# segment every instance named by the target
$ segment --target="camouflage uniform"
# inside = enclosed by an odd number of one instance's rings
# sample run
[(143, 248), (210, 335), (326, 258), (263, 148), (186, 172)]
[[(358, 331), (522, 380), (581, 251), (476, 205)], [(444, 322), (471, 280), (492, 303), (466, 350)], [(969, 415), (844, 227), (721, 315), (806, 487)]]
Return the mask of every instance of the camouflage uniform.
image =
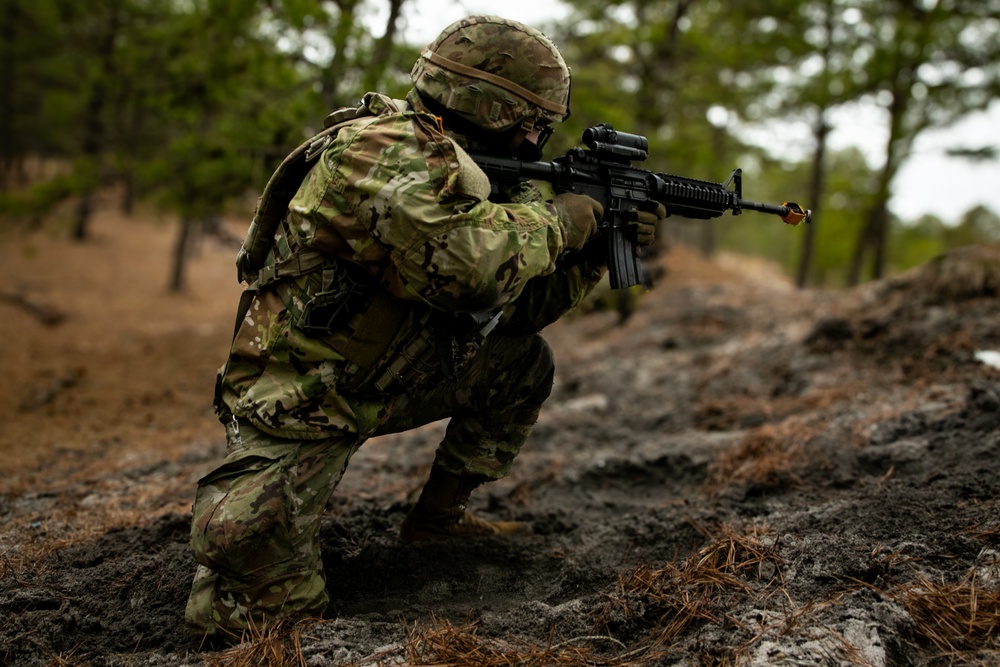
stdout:
[[(489, 200), (489, 182), (464, 151), (462, 137), (445, 132), (440, 121), (412, 90), (404, 104), (370, 93), (364, 101), (372, 114), (341, 129), (319, 158), (292, 201), (278, 231), (268, 264), (272, 266), (307, 252), (324, 258), (313, 270), (275, 282), (258, 292), (239, 326), (228, 359), (218, 376), (216, 408), (227, 427), (228, 445), (224, 464), (198, 482), (191, 537), (198, 568), (186, 612), (187, 622), (208, 632), (241, 630), (275, 617), (321, 615), (328, 601), (318, 541), (318, 522), (352, 455), (367, 438), (451, 417), (433, 466), (458, 474), (491, 481), (506, 475), (552, 387), (552, 353), (537, 332), (575, 306), (600, 279), (604, 267), (585, 263), (556, 272), (555, 260), (566, 247), (566, 231), (554, 207), (530, 186), (508, 193), (501, 204)], [(362, 305), (322, 335), (302, 330), (304, 311), (346, 273), (359, 285)], [(485, 339), (467, 333), (497, 313), (499, 324)], [(458, 26), (476, 31), (476, 21)]]

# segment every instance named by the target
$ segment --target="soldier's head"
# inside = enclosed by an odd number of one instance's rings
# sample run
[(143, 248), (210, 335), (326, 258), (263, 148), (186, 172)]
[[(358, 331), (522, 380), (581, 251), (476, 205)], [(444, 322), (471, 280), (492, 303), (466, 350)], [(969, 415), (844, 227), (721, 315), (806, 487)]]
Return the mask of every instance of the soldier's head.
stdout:
[(431, 110), (444, 116), (454, 131), (466, 136), (486, 150), (537, 159), (553, 125), (569, 117), (570, 71), (555, 45), (539, 31), (514, 21), (491, 16), (474, 16), (457, 21), (445, 29), (421, 54), (411, 72), (414, 87)]

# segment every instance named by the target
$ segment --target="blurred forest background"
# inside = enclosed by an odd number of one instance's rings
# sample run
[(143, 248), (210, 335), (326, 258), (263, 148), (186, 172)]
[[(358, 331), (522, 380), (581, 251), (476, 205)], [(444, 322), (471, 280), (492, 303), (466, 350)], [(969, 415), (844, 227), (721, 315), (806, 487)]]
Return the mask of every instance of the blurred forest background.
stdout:
[[(814, 224), (794, 231), (756, 214), (688, 224), (672, 219), (671, 230), (708, 254), (728, 247), (777, 261), (799, 285), (839, 287), (882, 276), (924, 262), (947, 248), (977, 242), (1000, 242), (998, 211), (978, 206), (947, 222), (930, 215), (914, 220), (898, 219), (889, 208), (895, 179), (921, 133), (948, 126), (990, 105), (1000, 90), (1000, 0), (568, 0), (569, 20), (538, 26), (559, 45), (574, 73), (571, 117), (549, 145), (547, 160), (576, 144), (584, 127), (601, 122), (650, 137), (651, 155), (644, 168), (720, 182), (737, 164), (744, 169), (744, 196), (757, 201), (794, 200), (814, 210)], [(421, 46), (401, 39), (400, 18), (408, 0), (7, 0), (0, 18), (0, 221), (7, 230), (53, 227), (84, 240), (98, 197), (128, 213), (139, 205), (155, 205), (178, 220), (173, 288), (184, 288), (183, 260), (192, 236), (231, 214), (249, 220), (255, 198), (282, 157), (316, 131), (330, 109), (355, 104), (365, 91), (377, 90), (400, 98), (409, 87), (409, 71)], [(828, 141), (836, 111), (861, 101), (878, 106), (889, 130), (877, 164), (858, 149), (832, 150)], [(760, 147), (748, 142), (741, 127), (794, 122), (813, 127), (811, 145)], [(999, 146), (987, 144), (954, 146), (951, 153), (995, 170)]]

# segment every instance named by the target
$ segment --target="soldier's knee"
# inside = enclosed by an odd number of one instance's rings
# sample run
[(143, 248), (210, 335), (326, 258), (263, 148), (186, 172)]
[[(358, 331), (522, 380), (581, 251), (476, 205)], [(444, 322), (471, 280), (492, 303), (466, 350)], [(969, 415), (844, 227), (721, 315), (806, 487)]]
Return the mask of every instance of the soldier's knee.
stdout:
[(524, 370), (522, 382), (529, 390), (527, 402), (541, 405), (549, 396), (553, 387), (555, 366), (553, 353), (549, 345), (541, 335), (534, 334), (527, 337), (524, 359)]
[(289, 535), (289, 492), (287, 484), (280, 476), (275, 477), (248, 474), (210, 480), (200, 485), (196, 496), (191, 533), (191, 545), (197, 562), (214, 570), (235, 575), (249, 575), (295, 558), (294, 548)]

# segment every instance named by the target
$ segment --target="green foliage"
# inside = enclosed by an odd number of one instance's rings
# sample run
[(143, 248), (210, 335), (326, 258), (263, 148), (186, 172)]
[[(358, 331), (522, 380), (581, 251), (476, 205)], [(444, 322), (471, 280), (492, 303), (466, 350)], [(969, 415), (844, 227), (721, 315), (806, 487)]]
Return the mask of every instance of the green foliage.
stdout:
[[(148, 93), (158, 101), (150, 113), (142, 114), (132, 131), (152, 132), (156, 137), (155, 149), (134, 155), (140, 187), (154, 193), (159, 201), (189, 217), (200, 217), (220, 211), (230, 199), (259, 184), (253, 182), (255, 154), (270, 151), (277, 153), (302, 141), (305, 111), (316, 100), (310, 96), (291, 59), (281, 53), (261, 31), (261, 19), (253, 12), (256, 2), (248, 1), (229, 3), (204, 2), (188, 4), (186, 13), (174, 17), (171, 22), (156, 27), (156, 38), (172, 52), (159, 69), (158, 88)], [(196, 31), (202, 36), (197, 49), (183, 50), (184, 36)], [(154, 146), (140, 143), (140, 151)]]
[[(13, 11), (0, 13), (0, 34), (13, 37), (0, 41), (0, 86), (16, 93), (0, 109), (0, 191), (11, 188), (19, 163), (29, 155), (46, 154), (73, 164), (73, 175), (24, 193), (22, 185), (3, 198), (6, 213), (40, 215), (60, 200), (118, 180), (184, 216), (201, 216), (216, 212), (247, 191), (259, 191), (270, 172), (288, 152), (317, 130), (332, 104), (355, 103), (365, 91), (360, 86), (375, 41), (351, 13), (362, 3), (329, 3), (316, 0), (287, 0), (262, 3), (257, 0), (96, 0), (88, 4), (68, 0), (13, 0)], [(413, 48), (389, 46), (385, 68), (414, 57)], [(336, 32), (341, 38), (332, 62), (314, 47)], [(400, 73), (383, 78), (393, 93), (402, 95)]]
[(29, 222), (36, 220), (40, 217), (48, 214), (55, 206), (81, 191), (79, 181), (71, 174), (56, 176), (36, 184), (25, 191), (5, 193), (0, 193), (0, 216), (9, 217), (16, 221)]

